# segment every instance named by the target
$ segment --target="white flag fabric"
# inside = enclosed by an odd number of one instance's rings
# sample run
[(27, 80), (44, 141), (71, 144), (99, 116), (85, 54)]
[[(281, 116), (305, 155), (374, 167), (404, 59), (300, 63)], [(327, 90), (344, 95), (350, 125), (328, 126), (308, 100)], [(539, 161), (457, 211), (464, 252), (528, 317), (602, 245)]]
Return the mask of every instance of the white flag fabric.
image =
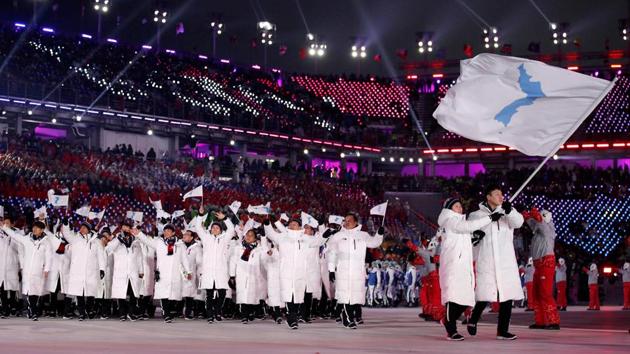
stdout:
[(45, 205), (39, 208), (34, 211), (34, 217), (36, 218), (40, 218), (38, 217), (43, 216), (43, 218), (47, 218), (47, 210)]
[(3, 219), (5, 215), (4, 212), (4, 206), (1, 206), (0, 204), (0, 217), (3, 217)]
[(67, 195), (60, 195), (50, 194), (50, 190), (49, 192), (48, 199), (48, 203), (50, 204), (54, 207), (67, 207), (69, 202), (69, 196)]
[(131, 219), (139, 223), (141, 223), (143, 219), (143, 212), (133, 211), (127, 211), (126, 216), (127, 219)]
[(335, 224), (342, 225), (344, 221), (344, 219), (342, 216), (334, 215), (330, 215), (328, 219), (328, 223), (331, 224)]
[(301, 218), (302, 226), (310, 225), (312, 228), (317, 228), (319, 224), (317, 220), (312, 216), (306, 213), (302, 212), (301, 213)]
[(283, 220), (287, 222), (290, 220), (289, 216), (285, 213), (281, 213), (280, 220)]
[(149, 199), (151, 204), (153, 205), (156, 210), (163, 210), (163, 209), (162, 205), (161, 200), (153, 201), (150, 199)]
[(159, 219), (163, 218), (170, 219), (172, 217), (171, 214), (168, 213), (161, 209), (158, 209), (156, 213), (156, 217)]
[(249, 213), (251, 213), (261, 215), (267, 215), (271, 212), (270, 203), (269, 201), (268, 203), (264, 205), (248, 206), (247, 211)]
[(203, 197), (203, 186), (201, 185), (188, 192), (184, 195), (183, 200), (185, 200), (189, 198), (198, 197)]
[(89, 212), (88, 217), (89, 220), (97, 219), (102, 220), (105, 213), (105, 210), (102, 211), (98, 213), (94, 212)]
[(556, 146), (563, 144), (613, 86), (611, 82), (531, 60), (488, 53), (484, 53), (470, 59), (462, 60), (460, 64), (460, 75), (455, 85), (450, 88), (433, 114), (438, 123), (447, 130), (472, 140), (509, 146), (529, 156), (546, 156), (555, 152)]
[(241, 206), (241, 202), (239, 201), (233, 201), (229, 206), (230, 210), (236, 215), (238, 214), (238, 211)]
[(88, 206), (84, 206), (80, 208), (75, 211), (75, 214), (85, 217), (89, 217), (90, 211), (91, 209), (89, 205)]
[(384, 202), (386, 203), (379, 204), (370, 209), (370, 215), (374, 215), (385, 216), (388, 203), (389, 202)]
[(173, 219), (178, 218), (185, 215), (185, 214), (184, 210), (177, 210), (173, 212), (171, 216)]

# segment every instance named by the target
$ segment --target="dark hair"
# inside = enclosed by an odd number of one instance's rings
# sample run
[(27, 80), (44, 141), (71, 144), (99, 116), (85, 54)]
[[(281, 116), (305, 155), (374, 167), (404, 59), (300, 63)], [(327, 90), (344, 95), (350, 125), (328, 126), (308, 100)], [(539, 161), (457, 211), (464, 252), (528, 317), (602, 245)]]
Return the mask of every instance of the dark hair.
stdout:
[(485, 191), (485, 196), (486, 196), (490, 195), (493, 191), (497, 190), (501, 191), (503, 189), (497, 184), (490, 184), (486, 186)]
[(40, 221), (36, 221), (33, 223), (33, 227), (36, 227), (42, 229), (43, 231), (46, 227), (44, 223)]
[(359, 221), (357, 214), (353, 212), (348, 212), (347, 214), (346, 212), (346, 217), (349, 216), (351, 216), (354, 220), (354, 221), (358, 223)]

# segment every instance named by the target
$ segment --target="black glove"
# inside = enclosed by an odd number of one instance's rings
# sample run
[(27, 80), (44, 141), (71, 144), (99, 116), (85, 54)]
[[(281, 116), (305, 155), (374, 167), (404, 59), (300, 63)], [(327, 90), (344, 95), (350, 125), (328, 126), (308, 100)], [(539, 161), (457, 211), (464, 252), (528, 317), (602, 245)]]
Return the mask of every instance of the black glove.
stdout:
[(504, 214), (503, 214), (496, 212), (489, 215), (490, 219), (494, 222), (498, 221)]
[(102, 270), (100, 270), (100, 279), (103, 279), (105, 276), (105, 272)]
[(508, 214), (512, 211), (512, 206), (510, 202), (508, 201), (504, 201), (502, 204), (502, 208), (505, 212), (506, 216)]
[(337, 233), (338, 231), (339, 230), (334, 230), (329, 228), (323, 233), (322, 237), (324, 238), (328, 238), (333, 235)]
[(381, 225), (377, 231), (378, 234), (380, 235), (384, 235), (384, 227), (382, 226)]
[(335, 272), (329, 272), (329, 278), (330, 282), (335, 282)]
[(236, 282), (235, 277), (230, 277), (229, 281), (228, 279), (228, 284), (231, 289), (234, 290), (236, 289)]
[(270, 221), (271, 220), (267, 219), (265, 220), (264, 220), (263, 224), (266, 226), (270, 225)]
[(235, 235), (230, 239), (233, 240), (237, 240), (240, 238), (236, 235)]
[(154, 276), (156, 282), (159, 282), (160, 280), (160, 271), (156, 270)]
[(486, 234), (481, 230), (475, 230), (472, 235), (473, 235), (471, 239), (473, 247), (474, 246), (475, 246), (484, 238)]
[(18, 273), (18, 279), (21, 284), (22, 281), (22, 274), (20, 270)]
[(69, 221), (67, 216), (63, 216), (61, 219), (61, 221), (62, 225), (67, 226), (69, 225)]

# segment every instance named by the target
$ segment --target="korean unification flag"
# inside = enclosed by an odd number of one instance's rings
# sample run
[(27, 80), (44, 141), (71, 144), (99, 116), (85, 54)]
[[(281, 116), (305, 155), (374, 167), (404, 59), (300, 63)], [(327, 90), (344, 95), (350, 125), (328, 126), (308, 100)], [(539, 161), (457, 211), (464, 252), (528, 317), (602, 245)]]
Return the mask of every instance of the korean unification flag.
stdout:
[(547, 156), (555, 152), (556, 146), (563, 144), (597, 105), (615, 84), (608, 81), (528, 59), (485, 53), (470, 59), (462, 60), (460, 66), (460, 75), (455, 85), (450, 88), (433, 115), (440, 125), (447, 130), (472, 140), (509, 146), (529, 156)]
[(312, 228), (317, 228), (319, 224), (317, 220), (312, 216), (306, 213), (302, 212), (301, 213), (301, 220), (302, 226), (310, 225)]
[(239, 201), (233, 201), (229, 206), (230, 210), (236, 215), (238, 215), (238, 211), (241, 206), (241, 202)]
[(83, 206), (75, 211), (75, 214), (88, 218), (90, 214), (91, 207), (89, 206)]
[(389, 202), (384, 202), (386, 203), (379, 204), (370, 209), (370, 215), (372, 215), (385, 216), (388, 203)]
[(137, 222), (138, 223), (142, 223), (143, 217), (143, 212), (133, 211), (127, 211), (126, 216), (127, 219), (131, 219)]
[(185, 215), (185, 214), (184, 210), (177, 210), (175, 211), (174, 211), (172, 215), (170, 216), (174, 219), (178, 218)]
[(67, 195), (56, 195), (53, 189), (51, 189), (47, 191), (48, 203), (52, 205), (54, 207), (67, 207), (69, 202), (69, 196)]
[(184, 195), (183, 200), (185, 200), (189, 198), (198, 197), (203, 197), (203, 186), (201, 185), (188, 192)]
[(163, 210), (163, 209), (162, 205), (161, 200), (154, 201), (150, 199), (149, 198), (150, 202), (156, 210)]
[(330, 215), (328, 219), (328, 223), (331, 224), (335, 224), (342, 225), (344, 221), (344, 219), (342, 216), (334, 215)]

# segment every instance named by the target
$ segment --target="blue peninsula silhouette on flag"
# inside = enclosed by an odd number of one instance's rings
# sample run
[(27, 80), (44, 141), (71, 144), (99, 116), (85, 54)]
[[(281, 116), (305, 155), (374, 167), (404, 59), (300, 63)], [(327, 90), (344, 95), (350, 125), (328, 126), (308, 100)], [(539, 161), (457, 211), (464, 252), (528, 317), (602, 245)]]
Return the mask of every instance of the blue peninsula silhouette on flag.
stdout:
[(538, 81), (531, 81), (532, 76), (528, 74), (523, 64), (520, 64), (518, 68), (519, 72), (519, 80), (518, 80), (520, 88), (527, 96), (514, 101), (502, 109), (494, 118), (505, 126), (509, 125), (513, 117), (520, 107), (533, 104), (535, 100), (541, 97), (546, 97), (541, 87), (541, 83)]

